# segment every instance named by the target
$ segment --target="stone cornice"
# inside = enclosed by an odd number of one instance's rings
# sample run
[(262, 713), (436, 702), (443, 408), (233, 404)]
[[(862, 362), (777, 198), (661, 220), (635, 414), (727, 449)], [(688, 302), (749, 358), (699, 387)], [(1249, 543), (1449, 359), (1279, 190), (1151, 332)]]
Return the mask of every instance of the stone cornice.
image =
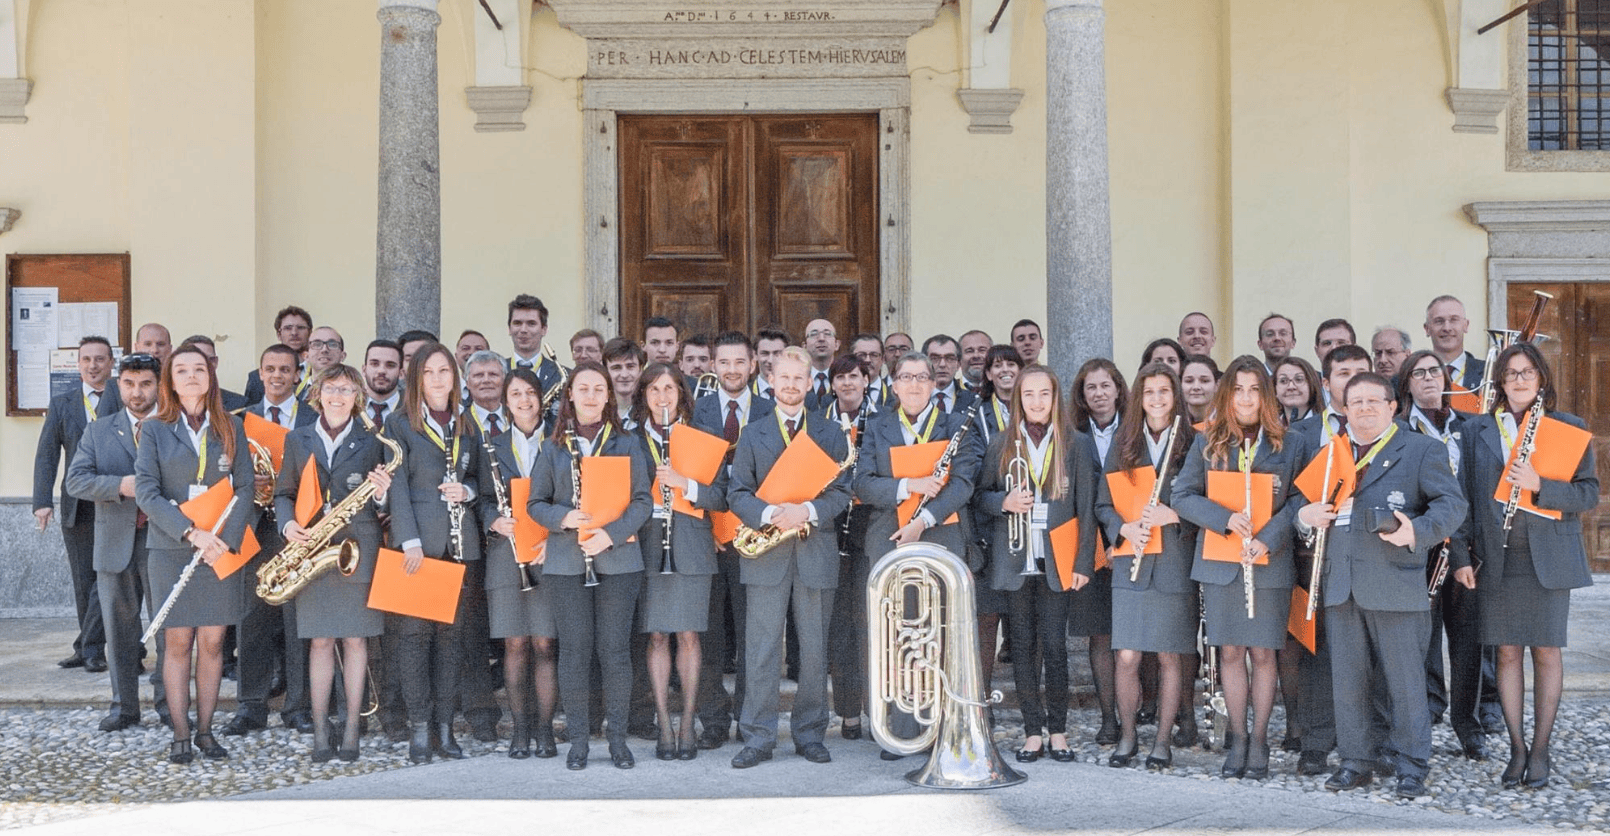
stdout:
[(705, 38), (775, 36), (807, 37), (836, 36), (908, 37), (933, 22), (943, 0), (816, 0), (803, 9), (796, 3), (779, 0), (649, 0), (548, 0), (561, 25), (587, 38), (630, 38), (663, 37), (672, 34)]
[(1534, 232), (1591, 231), (1610, 230), (1610, 200), (1582, 200), (1578, 201), (1512, 201), (1471, 203), (1464, 207), (1465, 215), (1488, 232)]

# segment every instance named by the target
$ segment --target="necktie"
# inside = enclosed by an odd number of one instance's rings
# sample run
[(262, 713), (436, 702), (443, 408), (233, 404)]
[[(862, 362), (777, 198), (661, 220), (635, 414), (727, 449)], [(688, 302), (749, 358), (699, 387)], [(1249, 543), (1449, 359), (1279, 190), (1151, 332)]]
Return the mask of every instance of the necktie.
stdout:
[[(133, 434), (136, 450), (138, 450), (140, 441), (140, 429), (143, 419), (137, 420), (133, 423)], [(144, 511), (137, 509), (136, 520), (136, 529), (144, 528), (147, 524), (147, 516)]]
[(818, 371), (817, 378), (817, 389), (816, 394), (820, 397), (825, 397), (829, 390), (827, 375)]
[(797, 419), (788, 419), (786, 422), (786, 440), (791, 442), (797, 430)]
[(488, 433), (490, 437), (495, 438), (502, 434), (503, 430), (500, 425), (499, 415), (495, 413), (488, 414)]
[(946, 395), (942, 392), (938, 392), (935, 396), (936, 402), (940, 411), (949, 413), (946, 404)]
[(281, 409), (277, 406), (269, 406), (268, 409), (270, 420), (276, 424), (281, 424)]
[(386, 404), (377, 402), (370, 405), (371, 410), (374, 423), (378, 426), (383, 422), (383, 418), (386, 407)]
[(740, 429), (738, 414), (738, 404), (735, 400), (727, 402), (727, 413), (723, 429), (724, 438), (729, 444), (734, 443), (738, 440)]
[(1336, 433), (1340, 434), (1345, 434), (1347, 427), (1347, 418), (1345, 414), (1336, 413), (1337, 425)]

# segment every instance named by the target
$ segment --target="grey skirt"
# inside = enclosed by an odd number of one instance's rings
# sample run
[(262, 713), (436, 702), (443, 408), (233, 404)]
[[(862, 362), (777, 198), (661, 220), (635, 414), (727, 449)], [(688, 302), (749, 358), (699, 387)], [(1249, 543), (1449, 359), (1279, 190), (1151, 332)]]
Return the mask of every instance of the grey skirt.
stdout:
[(1537, 578), (1526, 534), (1526, 512), (1517, 515), (1517, 530), (1511, 533), (1504, 559), (1504, 571), (1501, 577), (1482, 576), (1477, 586), (1479, 637), (1482, 645), (1507, 645), (1527, 647), (1566, 647), (1570, 597), (1570, 589), (1553, 590), (1542, 587)]
[(1208, 644), (1218, 646), (1227, 645), (1276, 649), (1284, 648), (1291, 597), (1290, 589), (1274, 588), (1259, 588), (1255, 590), (1255, 618), (1247, 618), (1243, 585), (1239, 582), (1222, 585), (1206, 583), (1200, 585), (1206, 619)]
[(365, 581), (355, 581), (333, 570), (320, 575), (296, 597), (296, 615), (298, 636), (303, 639), (322, 638), (355, 638), (381, 635), (384, 627), (384, 613), (366, 606), (371, 584)]
[(557, 634), (552, 607), (546, 586), (540, 581), (535, 589), (523, 592), (517, 585), (485, 590), (488, 610), (491, 639), (530, 636), (553, 639)]
[(1112, 644), (1113, 648), (1150, 652), (1189, 653), (1194, 651), (1198, 618), (1198, 607), (1195, 595), (1190, 593), (1165, 593), (1150, 589), (1140, 591), (1114, 587), (1112, 591)]
[[(220, 581), (212, 568), (200, 563), (164, 621), (163, 627), (227, 626), (239, 623), (245, 614), (245, 571), (238, 571)], [(153, 549), (148, 552), (148, 569), (152, 600), (159, 609), (177, 582), (180, 575), (193, 556), (193, 550)]]
[(709, 606), (713, 575), (661, 574), (657, 571), (644, 572), (643, 588), (639, 604), (640, 625), (639, 632), (650, 633), (703, 632), (707, 629)]

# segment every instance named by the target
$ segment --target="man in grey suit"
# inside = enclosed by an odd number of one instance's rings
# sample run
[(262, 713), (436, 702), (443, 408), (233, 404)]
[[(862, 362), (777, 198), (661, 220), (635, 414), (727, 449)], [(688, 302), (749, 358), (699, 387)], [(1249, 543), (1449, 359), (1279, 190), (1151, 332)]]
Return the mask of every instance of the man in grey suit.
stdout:
[[(134, 470), (139, 422), (150, 415), (156, 403), (160, 363), (150, 354), (130, 354), (121, 359), (118, 385), (124, 409), (87, 427), (68, 469), (65, 484), (72, 495), (95, 503), (93, 560), (101, 615), (104, 623), (111, 674), (112, 703), (98, 727), (103, 731), (117, 731), (140, 723), (140, 700), (138, 692), (142, 599), (150, 594), (146, 571), (146, 520), (136, 507)], [(151, 678), (158, 715), (167, 722), (166, 698), (162, 685), (163, 642), (158, 642), (157, 664)]]
[[(1358, 477), (1350, 498), (1334, 509), (1324, 503), (1311, 503), (1300, 510), (1297, 527), (1306, 532), (1324, 526), (1332, 527), (1321, 591), (1328, 631), (1340, 767), (1324, 785), (1333, 792), (1369, 785), (1377, 759), (1397, 773), (1396, 795), (1409, 799), (1424, 795), (1431, 747), (1430, 718), (1424, 683), (1423, 655), (1430, 638), (1431, 616), (1424, 578), (1428, 551), (1456, 531), (1468, 507), (1448, 464), (1447, 448), (1393, 421), (1397, 406), (1390, 383), (1372, 371), (1355, 375), (1343, 391), (1350, 441)], [(1384, 742), (1371, 733), (1371, 669), (1378, 671), (1390, 701), (1390, 733)]]
[[(838, 580), (839, 556), (835, 537), (790, 538), (756, 558), (742, 561), (740, 574), (746, 595), (745, 690), (739, 724), (745, 746), (732, 760), (733, 768), (746, 769), (771, 758), (776, 742), (785, 617), (791, 609), (800, 644), (800, 675), (790, 720), (796, 752), (816, 764), (832, 760), (822, 740), (828, 723), (826, 629)], [(758, 422), (740, 437), (732, 466), (729, 505), (744, 525), (757, 530), (769, 524), (782, 532), (831, 522), (850, 505), (849, 472), (843, 471), (812, 501), (772, 505), (756, 495), (772, 469), (789, 445), (805, 434), (831, 458), (842, 463), (848, 456), (849, 442), (844, 429), (820, 418), (809, 420), (804, 400), (809, 387), (810, 359), (801, 348), (789, 347), (773, 360), (770, 382), (776, 397), (775, 419)]]
[(59, 469), (63, 469), (60, 523), (72, 581), (75, 607), (80, 629), (74, 641), (72, 654), (57, 663), (62, 668), (83, 667), (94, 673), (107, 670), (104, 630), (93, 564), (95, 505), (69, 492), (62, 460), (70, 466), (87, 425), (116, 411), (119, 398), (105, 389), (113, 366), (110, 342), (102, 336), (88, 336), (81, 339), (78, 350), (79, 386), (52, 398), (38, 441), (34, 466), (33, 505), (38, 531), (46, 530), (54, 514), (53, 495)]

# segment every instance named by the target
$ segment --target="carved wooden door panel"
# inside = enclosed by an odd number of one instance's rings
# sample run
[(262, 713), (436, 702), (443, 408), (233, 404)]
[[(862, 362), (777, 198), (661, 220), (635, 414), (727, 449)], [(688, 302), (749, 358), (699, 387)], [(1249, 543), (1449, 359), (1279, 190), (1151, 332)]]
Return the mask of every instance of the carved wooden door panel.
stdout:
[(1593, 512), (1583, 515), (1584, 541), (1593, 572), (1610, 572), (1610, 283), (1512, 283), (1508, 284), (1509, 324), (1518, 329), (1531, 311), (1535, 289), (1554, 294), (1539, 325), (1539, 333), (1550, 337), (1538, 344), (1556, 378), (1557, 408), (1583, 418), (1592, 432), (1601, 489), (1599, 505)]
[(751, 333), (767, 324), (780, 324), (797, 340), (809, 320), (820, 317), (834, 322), (843, 339), (858, 331), (877, 331), (879, 243), (877, 229), (877, 118), (875, 114), (816, 116), (624, 116), (620, 117), (621, 251), (621, 318), (623, 334), (640, 339), (643, 321), (657, 315), (669, 317), (684, 335), (717, 333), (730, 328)]

